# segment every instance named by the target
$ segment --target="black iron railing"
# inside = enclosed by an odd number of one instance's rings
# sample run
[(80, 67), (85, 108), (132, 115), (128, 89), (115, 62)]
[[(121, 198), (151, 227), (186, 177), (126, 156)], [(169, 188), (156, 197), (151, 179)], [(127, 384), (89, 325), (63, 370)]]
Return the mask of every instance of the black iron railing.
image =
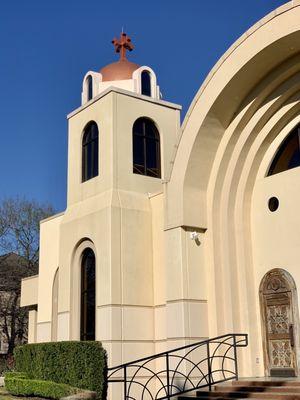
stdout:
[(108, 369), (108, 384), (114, 383), (122, 385), (122, 395), (124, 400), (159, 400), (166, 399), (201, 388), (207, 387), (211, 390), (212, 385), (234, 379), (238, 379), (238, 360), (237, 347), (246, 347), (248, 344), (248, 334), (228, 334), (203, 341), (144, 358), (115, 367)]

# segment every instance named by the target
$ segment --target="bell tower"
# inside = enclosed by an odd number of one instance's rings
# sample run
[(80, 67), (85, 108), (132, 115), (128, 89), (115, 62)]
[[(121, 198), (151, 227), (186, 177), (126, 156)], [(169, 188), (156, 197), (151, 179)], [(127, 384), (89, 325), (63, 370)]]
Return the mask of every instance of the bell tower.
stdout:
[[(153, 198), (159, 212), (163, 213), (163, 183), (168, 174), (180, 133), (180, 106), (162, 100), (155, 72), (150, 67), (137, 65), (126, 58), (126, 53), (133, 50), (131, 39), (123, 32), (119, 39), (113, 39), (114, 48), (120, 59), (104, 67), (99, 72), (89, 71), (83, 79), (82, 94), (82, 105), (68, 116), (69, 129), (68, 170), (68, 192), (67, 209), (60, 221), (60, 274), (65, 277), (60, 281), (60, 294), (57, 340), (79, 339), (82, 335), (80, 329), (80, 283), (79, 266), (86, 248), (94, 254), (96, 283), (95, 316), (95, 339), (103, 342), (110, 353), (110, 362), (114, 364), (154, 352), (155, 340), (154, 318), (155, 286), (161, 287), (161, 275), (154, 273), (152, 268), (159, 268), (153, 257), (153, 229), (163, 231), (163, 216), (153, 211)], [(153, 222), (153, 212), (160, 227)], [(69, 317), (69, 329), (65, 327)]]
[(68, 200), (68, 206), (113, 189), (118, 189), (136, 193), (154, 193), (162, 190), (162, 181), (165, 179), (178, 137), (180, 124), (180, 106), (162, 100), (155, 72), (149, 67), (139, 65), (128, 60), (126, 56), (127, 51), (132, 51), (134, 47), (130, 38), (126, 33), (121, 33), (120, 38), (112, 40), (116, 53), (120, 55), (119, 60), (104, 67), (98, 72), (90, 71), (84, 76), (82, 88), (82, 106), (69, 115)]

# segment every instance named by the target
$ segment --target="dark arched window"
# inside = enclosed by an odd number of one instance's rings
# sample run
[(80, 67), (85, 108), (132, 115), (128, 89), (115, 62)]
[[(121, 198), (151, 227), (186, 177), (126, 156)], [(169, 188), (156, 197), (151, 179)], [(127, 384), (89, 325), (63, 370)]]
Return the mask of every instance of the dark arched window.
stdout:
[(133, 173), (159, 178), (161, 177), (160, 156), (160, 140), (159, 133), (153, 121), (147, 118), (140, 118), (135, 121), (133, 127)]
[(151, 76), (149, 72), (149, 71), (144, 70), (141, 74), (141, 89), (142, 87), (141, 93), (144, 95), (151, 96)]
[(90, 74), (87, 78), (86, 85), (87, 83), (87, 101), (91, 100), (93, 97), (93, 80), (91, 75)]
[(96, 301), (95, 268), (95, 256), (93, 251), (89, 248), (84, 250), (82, 257), (81, 270), (81, 307), (80, 340), (95, 340), (95, 329)]
[(99, 171), (98, 162), (99, 162), (98, 157), (98, 145), (99, 137), (97, 124), (94, 122), (90, 122), (86, 127), (84, 131), (83, 137), (82, 148), (82, 182), (86, 181), (98, 175), (98, 169)]
[(268, 172), (268, 176), (272, 175), (300, 166), (300, 126), (296, 126), (283, 142), (277, 151)]

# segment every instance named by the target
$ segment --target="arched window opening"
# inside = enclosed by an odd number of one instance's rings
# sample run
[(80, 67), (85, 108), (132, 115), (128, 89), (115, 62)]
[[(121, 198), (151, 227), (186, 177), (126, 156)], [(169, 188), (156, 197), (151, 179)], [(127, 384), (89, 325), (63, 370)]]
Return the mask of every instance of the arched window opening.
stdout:
[(297, 126), (287, 137), (283, 142), (277, 151), (273, 160), (270, 167), (267, 175), (269, 176), (300, 166), (300, 126)]
[(159, 178), (161, 177), (160, 156), (160, 138), (159, 133), (153, 121), (147, 118), (140, 118), (135, 121), (133, 128), (133, 173), (154, 177)]
[(94, 122), (90, 122), (85, 129), (83, 137), (82, 148), (82, 182), (86, 181), (98, 175), (99, 171), (98, 162), (99, 164), (98, 155), (98, 146), (99, 137), (97, 124)]
[(151, 74), (148, 72), (150, 71), (143, 70), (141, 74), (141, 92), (142, 94), (147, 96), (151, 96)]
[(87, 78), (87, 82), (86, 80), (87, 86), (87, 101), (91, 100), (93, 97), (93, 79), (91, 75), (90, 74)]
[(81, 266), (81, 311), (80, 334), (80, 340), (95, 340), (95, 328), (96, 300), (95, 268), (95, 256), (93, 251), (89, 247), (83, 251)]

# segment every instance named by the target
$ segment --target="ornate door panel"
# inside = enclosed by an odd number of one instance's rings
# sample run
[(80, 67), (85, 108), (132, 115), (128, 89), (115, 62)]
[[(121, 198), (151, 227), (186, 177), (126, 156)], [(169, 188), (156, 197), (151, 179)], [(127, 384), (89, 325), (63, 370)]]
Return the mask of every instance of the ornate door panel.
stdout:
[(295, 369), (295, 359), (293, 355), (293, 339), (291, 330), (293, 329), (293, 323), (291, 306), (290, 293), (283, 293), (270, 297), (266, 295), (266, 313), (267, 335), (270, 368), (271, 372), (276, 373), (275, 369), (280, 369), (284, 368)]
[(263, 320), (265, 335), (265, 359), (267, 363), (267, 369), (270, 376), (295, 376), (297, 367), (296, 362), (296, 358), (294, 338), (294, 326), (292, 289), (281, 270), (274, 270), (269, 273), (266, 279), (261, 292), (261, 296), (263, 316)]

